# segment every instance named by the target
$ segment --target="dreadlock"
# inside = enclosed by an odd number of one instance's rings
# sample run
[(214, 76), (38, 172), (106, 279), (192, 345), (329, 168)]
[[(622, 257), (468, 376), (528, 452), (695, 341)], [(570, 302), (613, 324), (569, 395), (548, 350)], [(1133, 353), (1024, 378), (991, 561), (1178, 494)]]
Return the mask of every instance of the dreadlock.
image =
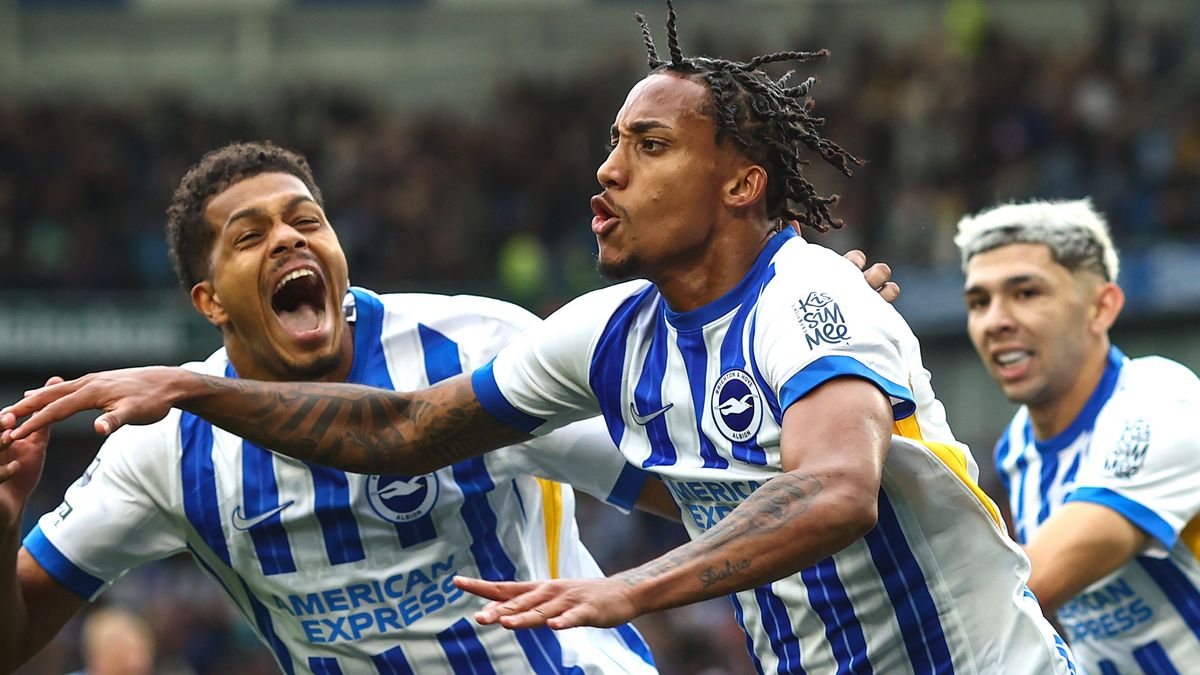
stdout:
[(801, 168), (810, 162), (801, 155), (805, 149), (818, 155), (826, 162), (848, 176), (852, 175), (852, 166), (862, 166), (864, 162), (817, 132), (825, 120), (812, 114), (812, 102), (808, 96), (816, 80), (810, 77), (792, 88), (786, 86), (792, 70), (776, 81), (758, 68), (765, 64), (793, 61), (802, 63), (829, 56), (829, 51), (782, 51), (755, 57), (744, 63), (708, 57), (685, 57), (680, 47), (673, 4), (668, 0), (667, 36), (670, 61), (659, 59), (645, 17), (636, 13), (648, 55), (648, 63), (651, 73), (668, 71), (703, 80), (711, 93), (711, 108), (706, 111), (716, 122), (718, 143), (730, 138), (750, 159), (763, 165), (771, 178), (768, 182), (766, 201), (768, 218), (795, 220), (822, 233), (842, 226), (844, 222), (831, 216), (828, 208), (838, 200), (837, 195), (823, 196), (802, 176)]

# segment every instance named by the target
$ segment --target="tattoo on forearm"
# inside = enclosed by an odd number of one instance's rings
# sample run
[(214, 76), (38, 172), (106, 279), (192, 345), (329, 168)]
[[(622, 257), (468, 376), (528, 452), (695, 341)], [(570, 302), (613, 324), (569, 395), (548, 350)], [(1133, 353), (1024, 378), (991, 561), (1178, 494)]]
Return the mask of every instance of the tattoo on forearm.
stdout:
[[(793, 472), (779, 475), (766, 483), (721, 521), (694, 541), (638, 567), (613, 576), (631, 587), (666, 574), (702, 556), (718, 552), (738, 538), (768, 534), (777, 530), (808, 511), (812, 500), (822, 489), (822, 484), (818, 478)], [(697, 575), (705, 589), (746, 571), (751, 567), (752, 561), (747, 558), (732, 560), (727, 559), (721, 568), (708, 567)]]
[(747, 558), (735, 563), (727, 560), (723, 569), (708, 568), (698, 575), (705, 589), (722, 580), (733, 576), (749, 567), (751, 563)]
[(180, 405), (224, 428), (262, 446), (297, 458), (362, 473), (425, 473), (479, 454), (483, 451), (523, 439), (525, 435), (502, 425), (485, 412), (469, 391), (470, 381), (464, 377), (430, 390), (409, 394), (353, 385), (310, 383), (263, 383), (207, 377), (205, 393)]

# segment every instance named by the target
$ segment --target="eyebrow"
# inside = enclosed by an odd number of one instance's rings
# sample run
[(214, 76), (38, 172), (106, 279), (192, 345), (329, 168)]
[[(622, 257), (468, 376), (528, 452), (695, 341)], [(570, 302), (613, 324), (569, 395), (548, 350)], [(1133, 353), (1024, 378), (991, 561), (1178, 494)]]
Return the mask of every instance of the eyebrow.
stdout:
[[(250, 207), (238, 211), (231, 215), (224, 225), (223, 229), (227, 229), (236, 221), (245, 218), (261, 218), (265, 216), (264, 211), (257, 207)], [(285, 206), (283, 211), (289, 211), (293, 209), (303, 202), (309, 202), (316, 204), (315, 200), (307, 195), (295, 195)]]
[[(1001, 289), (1007, 289), (1027, 283), (1040, 280), (1040, 277), (1029, 274), (1023, 274), (1007, 278), (1002, 281), (1000, 285)], [(964, 289), (964, 295), (980, 294), (989, 292), (982, 286), (977, 284), (968, 287)]]
[[(643, 133), (655, 129), (670, 129), (669, 125), (660, 121), (651, 119), (649, 120), (638, 120), (627, 125), (629, 132), (635, 134)], [(619, 129), (615, 124), (610, 127), (610, 136), (619, 136)]]

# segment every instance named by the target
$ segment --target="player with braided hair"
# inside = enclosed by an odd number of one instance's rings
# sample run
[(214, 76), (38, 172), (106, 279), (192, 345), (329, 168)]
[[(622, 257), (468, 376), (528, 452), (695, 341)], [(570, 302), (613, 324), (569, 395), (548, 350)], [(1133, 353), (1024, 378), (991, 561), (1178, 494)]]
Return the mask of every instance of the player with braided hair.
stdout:
[(847, 176), (852, 175), (851, 165), (860, 165), (864, 162), (817, 132), (825, 119), (812, 115), (808, 96), (815, 82), (812, 76), (793, 88), (784, 86), (792, 72), (775, 81), (758, 68), (763, 65), (790, 61), (802, 63), (829, 56), (829, 51), (823, 49), (815, 52), (783, 51), (756, 57), (745, 63), (709, 57), (685, 57), (680, 49), (674, 7), (668, 1), (667, 37), (671, 58), (668, 62), (659, 58), (647, 23), (641, 14), (636, 14), (648, 53), (648, 64), (652, 73), (668, 71), (703, 80), (711, 92), (710, 107), (705, 112), (717, 122), (717, 140), (731, 139), (743, 152), (766, 167), (769, 175), (779, 177), (778, 182), (769, 183), (766, 195), (767, 215), (771, 218), (794, 220), (819, 232), (842, 226), (842, 221), (831, 216), (828, 208), (837, 201), (837, 196), (821, 197), (801, 173), (801, 167), (808, 162), (803, 155), (805, 149), (814, 152)]
[(608, 277), (634, 279), (582, 296), (518, 337), (486, 365), (427, 390), (404, 393), (330, 384), (266, 383), (208, 377), (175, 369), (119, 370), (45, 388), (0, 414), (0, 424), (40, 410), (6, 437), (17, 437), (82, 408), (105, 409), (96, 426), (106, 433), (125, 423), (147, 423), (178, 407), (280, 453), (357, 472), (421, 474), (599, 413), (625, 461), (660, 476), (675, 499), (693, 541), (645, 564), (607, 578), (504, 582), (456, 577), (458, 587), (491, 600), (474, 617), (480, 624), (524, 628), (619, 625), (642, 614), (729, 594), (759, 673), (985, 673), (999, 675), (1073, 674), (1073, 658), (1028, 591), (1029, 561), (1005, 532), (996, 508), (975, 483), (977, 468), (969, 450), (954, 440), (921, 361), (919, 345), (904, 320), (865, 282), (855, 266), (780, 223), (792, 218), (818, 230), (837, 223), (828, 213), (832, 198), (819, 196), (798, 172), (808, 152), (847, 170), (859, 161), (817, 133), (819, 123), (800, 102), (812, 82), (789, 88), (757, 70), (770, 61), (807, 59), (815, 54), (784, 52), (741, 63), (682, 56), (670, 9), (669, 62), (660, 62), (643, 21), (652, 72), (631, 89), (610, 131), (611, 152), (596, 173), (603, 191), (592, 199), (599, 268)]

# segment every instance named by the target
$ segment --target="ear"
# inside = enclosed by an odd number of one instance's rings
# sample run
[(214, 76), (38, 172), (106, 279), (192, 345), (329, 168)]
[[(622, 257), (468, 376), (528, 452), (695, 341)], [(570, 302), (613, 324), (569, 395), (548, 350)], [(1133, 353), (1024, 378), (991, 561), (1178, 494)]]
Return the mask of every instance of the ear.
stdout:
[(204, 316), (210, 323), (219, 328), (223, 327), (228, 321), (228, 317), (211, 281), (206, 279), (196, 284), (191, 290), (191, 297), (192, 303), (196, 310)]
[(1092, 319), (1093, 329), (1099, 332), (1107, 332), (1114, 323), (1125, 302), (1125, 297), (1123, 292), (1117, 284), (1111, 282), (1107, 282), (1098, 287), (1095, 299), (1093, 303), (1093, 315)]
[(739, 166), (735, 174), (726, 184), (723, 193), (725, 206), (732, 209), (746, 208), (765, 198), (765, 193), (767, 185), (767, 174), (764, 168), (756, 164), (744, 164)]

